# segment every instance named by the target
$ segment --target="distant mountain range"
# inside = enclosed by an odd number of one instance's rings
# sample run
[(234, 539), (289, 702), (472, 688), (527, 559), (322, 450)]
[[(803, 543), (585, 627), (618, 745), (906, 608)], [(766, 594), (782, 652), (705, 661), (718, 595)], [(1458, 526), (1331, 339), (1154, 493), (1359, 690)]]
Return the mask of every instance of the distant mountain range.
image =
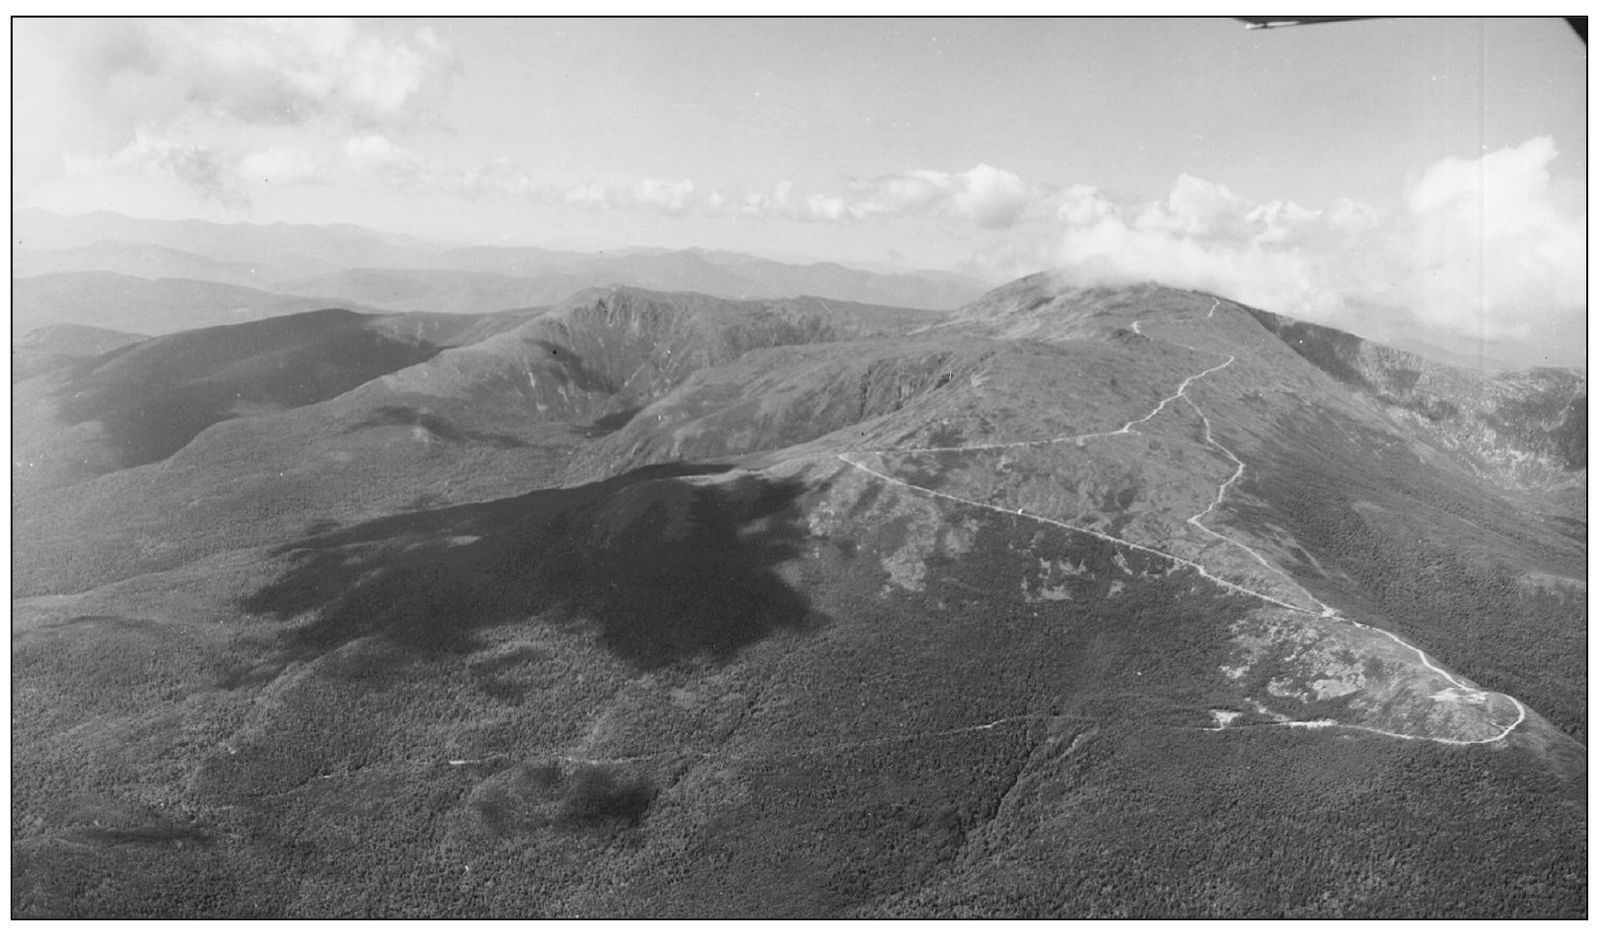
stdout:
[(283, 294), (241, 285), (204, 280), (176, 278), (151, 279), (107, 271), (80, 271), (51, 273), (12, 279), (12, 329), (15, 334), (64, 323), (151, 335), (176, 333), (196, 328), (242, 322), (332, 307), (372, 309), (366, 305), (338, 297)]
[(1502, 338), (1484, 339), (1472, 334), (1441, 329), (1430, 330), (1401, 308), (1366, 300), (1354, 299), (1345, 304), (1345, 328), (1360, 336), (1441, 362), (1484, 371), (1538, 367), (1574, 368), (1585, 369), (1587, 364), (1588, 323), (1586, 307), (1572, 315), (1559, 317), (1550, 331), (1534, 331), (1524, 341)]
[[(939, 272), (891, 273), (855, 269), (832, 263), (792, 264), (723, 251), (636, 249), (591, 254), (524, 247), (448, 247), (344, 225), (234, 224), (136, 219), (105, 212), (68, 217), (27, 208), (13, 213), (14, 332), (60, 321), (154, 334), (314, 308), (315, 304), (400, 311), (480, 313), (550, 305), (588, 287), (621, 285), (696, 292), (742, 300), (804, 296), (926, 309), (952, 309), (983, 293), (984, 284), (961, 276)], [(200, 309), (211, 299), (217, 315), (205, 320), (177, 307)], [(218, 290), (208, 298), (201, 283), (251, 290)]]
[[(1205, 293), (1157, 287), (1078, 288), (1050, 273), (1024, 278), (943, 311), (796, 296), (747, 299), (613, 284), (504, 308), (507, 295), (541, 294), (543, 253), (460, 250), (429, 271), (374, 266), (381, 252), (422, 247), (333, 229), (326, 254), (371, 260), (295, 279), (369, 307), (491, 306), (500, 312), (369, 312), (334, 307), (145, 337), (81, 324), (44, 328), (13, 344), (29, 364), (13, 385), (12, 915), (42, 917), (1579, 917), (1587, 912), (1586, 377), (1564, 368), (1482, 375)], [(679, 281), (782, 279), (772, 263), (704, 253), (649, 252), (640, 267)], [(554, 260), (579, 282), (594, 272), (574, 257)], [(222, 245), (207, 257), (234, 268), (242, 254)], [(51, 254), (88, 245), (58, 231)]]

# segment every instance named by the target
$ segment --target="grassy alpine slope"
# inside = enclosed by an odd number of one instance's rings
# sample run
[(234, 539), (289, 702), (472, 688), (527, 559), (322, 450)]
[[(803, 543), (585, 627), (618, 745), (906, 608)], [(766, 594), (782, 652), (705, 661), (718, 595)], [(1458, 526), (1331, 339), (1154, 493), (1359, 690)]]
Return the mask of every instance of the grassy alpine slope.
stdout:
[(13, 914), (41, 916), (1567, 916), (1585, 913), (1585, 548), (1560, 503), (1584, 483), (1559, 420), (1528, 419), (1525, 386), (1503, 385), (1513, 425), (1467, 443), (1448, 421), (1491, 414), (1491, 394), (1427, 375), (1442, 392), (1420, 404), (1315, 363), (1246, 307), (1162, 288), (1082, 292), (1036, 276), (945, 317), (832, 306), (762, 306), (632, 291), (582, 295), (552, 312), (436, 336), (434, 355), (317, 402), (213, 423), (169, 456), (43, 492), (20, 527), (14, 629)]

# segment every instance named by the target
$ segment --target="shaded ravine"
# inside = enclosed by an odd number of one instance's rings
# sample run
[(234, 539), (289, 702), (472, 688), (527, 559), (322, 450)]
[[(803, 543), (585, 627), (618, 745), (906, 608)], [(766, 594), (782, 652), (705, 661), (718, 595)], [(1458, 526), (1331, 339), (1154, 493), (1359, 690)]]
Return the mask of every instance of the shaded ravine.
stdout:
[[(886, 482), (924, 494), (966, 505), (991, 510), (1016, 518), (1033, 520), (1156, 556), (1197, 572), (1203, 579), (1225, 589), (1252, 596), (1275, 606), (1316, 617), (1348, 622), (1360, 629), (1379, 633), (1417, 654), (1423, 666), (1447, 680), (1455, 688), (1484, 699), (1497, 695), (1509, 700), (1516, 710), (1516, 719), (1493, 737), (1465, 740), (1403, 733), (1331, 720), (1305, 721), (1279, 721), (1268, 725), (1304, 728), (1345, 728), (1366, 731), (1404, 740), (1425, 740), (1454, 745), (1486, 744), (1503, 740), (1527, 718), (1521, 703), (1510, 695), (1473, 687), (1432, 663), (1426, 653), (1389, 631), (1349, 619), (1330, 607), (1251, 547), (1209, 527), (1201, 521), (1217, 507), (1246, 469), (1245, 462), (1211, 436), (1211, 419), (1186, 393), (1191, 383), (1232, 365), (1237, 357), (1226, 354), (1225, 360), (1181, 381), (1173, 394), (1163, 399), (1145, 416), (1129, 421), (1117, 430), (1025, 441), (928, 448), (896, 448), (837, 453), (837, 459)], [(1056, 444), (1136, 433), (1134, 428), (1150, 420), (1177, 399), (1188, 403), (1202, 420), (1206, 442), (1236, 465), (1235, 473), (1219, 487), (1216, 497), (1205, 509), (1186, 520), (1191, 525), (1248, 553), (1267, 569), (1285, 579), (1315, 605), (1303, 608), (1249, 588), (1214, 574), (1201, 564), (1156, 548), (1047, 517), (966, 498), (915, 485), (875, 469), (852, 458), (851, 454), (880, 455), (986, 450)], [(1221, 302), (1213, 297), (1213, 304), (1199, 322), (1211, 319)], [(1140, 335), (1140, 320), (1134, 320), (1129, 328)], [(1190, 351), (1206, 351), (1197, 347), (1170, 342)], [(1208, 729), (1202, 731), (1224, 731), (1245, 726)]]

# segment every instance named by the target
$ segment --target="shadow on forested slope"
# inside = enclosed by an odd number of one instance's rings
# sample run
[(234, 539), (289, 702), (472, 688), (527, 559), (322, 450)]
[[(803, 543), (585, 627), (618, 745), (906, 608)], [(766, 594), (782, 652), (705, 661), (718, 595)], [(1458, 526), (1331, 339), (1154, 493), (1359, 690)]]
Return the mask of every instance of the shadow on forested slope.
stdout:
[(529, 443), (515, 436), (460, 428), (445, 418), (422, 408), (400, 404), (380, 406), (370, 417), (343, 430), (343, 434), (351, 434), (365, 429), (398, 425), (421, 429), (436, 439), (457, 444), (475, 443), (492, 445), (504, 449), (529, 447)]
[(599, 438), (618, 431), (630, 422), (645, 407), (641, 406), (632, 406), (598, 417), (590, 424), (583, 426), (576, 427), (572, 430), (588, 438)]
[(715, 486), (690, 484), (675, 478), (728, 471), (728, 465), (669, 464), (646, 467), (604, 482), (532, 493), (494, 501), (404, 513), (302, 540), (275, 551), (293, 565), (279, 579), (240, 601), (241, 609), (287, 621), (313, 616), (285, 630), (286, 657), (305, 660), (364, 636), (381, 635), (412, 652), (452, 652), (473, 649), (476, 629), (534, 617), (563, 621), (592, 621), (604, 648), (643, 671), (698, 656), (727, 661), (743, 648), (779, 631), (808, 629), (816, 623), (806, 600), (773, 575), (770, 568), (799, 554), (804, 540), (796, 501), (804, 484), (747, 475)]

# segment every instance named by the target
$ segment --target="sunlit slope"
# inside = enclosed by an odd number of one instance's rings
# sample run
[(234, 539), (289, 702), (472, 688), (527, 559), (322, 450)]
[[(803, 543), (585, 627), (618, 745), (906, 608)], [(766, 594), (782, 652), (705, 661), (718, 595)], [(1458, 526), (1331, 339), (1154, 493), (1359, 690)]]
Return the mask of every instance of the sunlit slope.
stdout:
[(22, 591), (65, 590), (175, 565), (196, 554), (269, 541), (317, 519), (350, 519), (429, 502), (483, 499), (513, 488), (548, 485), (579, 444), (619, 428), (642, 407), (692, 374), (768, 346), (845, 340), (904, 331), (933, 319), (927, 312), (816, 300), (730, 301), (696, 295), (614, 289), (586, 292), (549, 311), (474, 317), (434, 314), (371, 316), (333, 311), (170, 335), (21, 384), (15, 397), (20, 423), (12, 473), (38, 491), (19, 498), (15, 514), (24, 539), (15, 570)]
[[(15, 900), (28, 912), (138, 915), (175, 902), (197, 915), (1068, 915), (1417, 914), (1440, 911), (1455, 890), (1473, 912), (1546, 915), (1580, 907), (1567, 850), (1580, 843), (1572, 744), (1535, 718), (1490, 744), (1499, 707), (1436, 698), (1451, 686), (1406, 650), (1356, 629), (1338, 639), (1166, 558), (1012, 514), (917, 494), (833, 458), (750, 471), (666, 466), (594, 485), (405, 515), (305, 535), (272, 551), (19, 605), (20, 736), (39, 748), (21, 761)], [(1449, 855), (1433, 836), (1479, 832), (1490, 866)], [(81, 677), (118, 654), (119, 684)], [(179, 640), (176, 629), (218, 614), (234, 618)], [(1257, 868), (1220, 856), (1229, 835)], [(1248, 700), (1313, 729), (1243, 711)], [(1281, 858), (1294, 841), (1327, 854)]]
[(212, 425), (236, 418), (301, 407), (336, 396), (385, 373), (424, 361), (441, 350), (439, 345), (390, 330), (377, 317), (333, 309), (230, 326), (211, 327), (134, 342), (99, 355), (86, 356), (18, 386), (12, 404), (23, 420), (13, 452), (13, 474), (34, 487), (72, 481), (166, 459)]
[[(17, 566), (13, 907), (19, 914), (66, 916), (1063, 916), (1570, 916), (1585, 913), (1585, 544), (1554, 502), (1581, 474), (1541, 446), (1518, 481), (1408, 402), (1326, 369), (1248, 308), (1205, 294), (1150, 288), (1086, 291), (1034, 277), (945, 317), (840, 305), (744, 303), (624, 290), (585, 293), (557, 308), (454, 329), (429, 317), (388, 319), (386, 332), (443, 346), (434, 356), (312, 405), (215, 423), (167, 459), (94, 479), (34, 503)], [(1515, 414), (1493, 441), (1521, 445), (1558, 428)]]
[(533, 419), (584, 422), (637, 410), (699, 370), (732, 362), (748, 351), (776, 346), (846, 341), (870, 335), (903, 332), (935, 318), (928, 312), (803, 298), (763, 301), (736, 301), (685, 293), (673, 294), (625, 288), (585, 290), (547, 311), (532, 315), (516, 328), (446, 354), (432, 365), (401, 372), (374, 385), (375, 390), (438, 396), (498, 406), (517, 401)]
[[(1378, 627), (1428, 639), (1486, 680), (1510, 683), (1575, 729), (1581, 725), (1582, 645), (1583, 540), (1574, 521), (1537, 490), (1582, 480), (1574, 458), (1530, 437), (1561, 428), (1552, 407), (1531, 420), (1514, 413), (1478, 447), (1359, 376), (1343, 378), (1315, 364), (1272, 330), (1267, 317), (1207, 296), (1166, 290), (1059, 291), (1043, 280), (1017, 285), (985, 301), (994, 314), (980, 322), (972, 311), (887, 347), (865, 342), (847, 351), (775, 350), (703, 372), (648, 408), (581, 462), (630, 464), (781, 449), (754, 459), (764, 463), (799, 455), (833, 455), (923, 492), (1093, 531), (1183, 559), (1273, 601), (1318, 612), (1333, 608)], [(1517, 397), (1515, 377), (1463, 379), (1408, 356), (1368, 347), (1403, 370), (1417, 362), (1429, 369), (1438, 408), (1474, 421), (1496, 391)], [(1511, 410), (1543, 406), (1558, 377), (1539, 371), (1540, 399), (1511, 399)], [(1451, 588), (1412, 580), (1422, 569), (1462, 579)], [(990, 334), (1002, 328), (1029, 337), (1049, 327), (1049, 340), (1002, 340)], [(1523, 457), (1534, 484), (1517, 484), (1508, 465)], [(1488, 630), (1490, 646), (1460, 633), (1474, 626)], [(1522, 667), (1559, 669), (1554, 675), (1518, 673)]]

